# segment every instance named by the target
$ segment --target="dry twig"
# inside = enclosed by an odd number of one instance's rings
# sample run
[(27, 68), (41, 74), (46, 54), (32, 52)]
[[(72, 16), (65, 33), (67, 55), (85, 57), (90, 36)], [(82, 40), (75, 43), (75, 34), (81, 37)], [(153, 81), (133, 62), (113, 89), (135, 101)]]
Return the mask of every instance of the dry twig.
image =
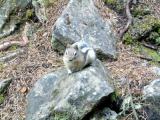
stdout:
[(22, 47), (27, 45), (29, 42), (28, 38), (26, 34), (28, 30), (30, 25), (27, 23), (26, 24), (24, 30), (22, 34), (22, 41), (14, 41), (16, 40), (11, 41), (7, 41), (1, 44), (0, 45), (0, 51), (4, 50), (13, 45), (17, 45)]
[(7, 55), (0, 57), (0, 62), (6, 62), (14, 58), (18, 55), (24, 53), (24, 50), (23, 49), (19, 49), (14, 52), (10, 53), (7, 54)]
[(132, 94), (130, 89), (130, 85), (129, 80), (128, 78), (127, 81), (128, 93), (131, 98), (131, 101), (130, 101), (132, 109), (134, 115), (136, 120), (139, 120), (138, 117), (137, 113), (134, 106)]

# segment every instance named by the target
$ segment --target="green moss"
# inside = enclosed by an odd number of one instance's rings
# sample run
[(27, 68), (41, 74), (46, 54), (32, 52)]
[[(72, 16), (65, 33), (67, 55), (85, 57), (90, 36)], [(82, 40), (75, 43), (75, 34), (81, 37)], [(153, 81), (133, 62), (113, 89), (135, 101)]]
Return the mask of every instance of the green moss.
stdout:
[(143, 16), (148, 15), (152, 12), (148, 9), (148, 6), (137, 5), (135, 6), (134, 7), (134, 8), (132, 12), (132, 15), (135, 17)]
[(73, 113), (67, 112), (56, 112), (54, 111), (51, 116), (53, 116), (51, 117), (55, 120), (77, 120), (77, 117), (72, 115), (74, 114)]
[(33, 15), (33, 9), (28, 9), (26, 12), (26, 19), (28, 19), (32, 17)]
[(4, 64), (0, 62), (0, 72), (2, 72), (4, 68)]
[(121, 12), (123, 9), (124, 8), (123, 3), (119, 2), (121, 1), (115, 0), (104, 0), (104, 2), (108, 5), (113, 9), (114, 9), (118, 12)]
[(3, 56), (3, 52), (0, 52), (0, 56)]
[(136, 29), (141, 33), (147, 32), (151, 30), (155, 27), (158, 27), (160, 24), (160, 20), (150, 16), (148, 16), (142, 20), (136, 22), (135, 20), (135, 24), (136, 23), (133, 27), (135, 29)]
[(16, 50), (17, 49), (17, 45), (13, 45), (8, 49), (11, 50)]
[[(131, 25), (130, 27), (126, 34), (124, 35), (123, 40), (126, 44), (130, 44), (133, 43), (133, 39), (135, 43), (136, 40), (140, 40), (144, 38), (145, 36), (145, 40), (147, 38), (149, 38), (148, 42), (149, 40), (149, 43), (152, 38), (154, 43), (155, 41), (159, 36), (160, 23), (160, 19), (156, 18), (152, 16), (146, 16), (141, 19), (137, 18), (134, 19), (132, 27)], [(157, 33), (153, 33), (150, 31), (156, 32)], [(149, 35), (151, 32), (152, 34), (151, 36)], [(150, 36), (150, 38), (148, 37)]]
[(49, 0), (42, 0), (43, 2), (44, 7), (45, 7), (49, 6), (50, 2)]
[(132, 35), (131, 37), (130, 33), (127, 33), (125, 34), (123, 39), (125, 44), (132, 44), (133, 42)]
[(157, 30), (158, 34), (160, 34), (160, 27), (158, 27)]
[(118, 96), (118, 94), (119, 93), (115, 92), (111, 94), (111, 102), (116, 101)]
[(149, 39), (153, 40), (159, 37), (159, 34), (156, 32), (151, 32), (151, 35), (150, 33)]
[(147, 58), (153, 59), (151, 60), (154, 62), (159, 62), (160, 60), (160, 54), (156, 51), (145, 47), (141, 45), (135, 47), (136, 52), (137, 52), (146, 57)]
[(157, 34), (159, 33), (154, 31), (152, 32), (151, 32), (149, 36), (146, 40), (147, 41), (151, 43), (151, 44), (158, 45), (160, 44), (160, 34)]
[(160, 36), (155, 39), (156, 40), (156, 44), (159, 45), (160, 45)]
[(65, 48), (64, 43), (63, 45), (60, 41), (59, 43), (59, 39), (58, 41), (53, 35), (51, 41), (53, 49), (58, 52), (60, 53), (58, 54), (63, 54), (65, 50)]
[(116, 5), (117, 4), (117, 0), (105, 0), (105, 3), (112, 4), (112, 5)]
[(67, 114), (61, 113), (57, 113), (55, 114), (54, 115), (54, 120), (69, 120), (69, 116)]
[(5, 99), (3, 94), (0, 94), (0, 103), (1, 105), (4, 101), (4, 99)]

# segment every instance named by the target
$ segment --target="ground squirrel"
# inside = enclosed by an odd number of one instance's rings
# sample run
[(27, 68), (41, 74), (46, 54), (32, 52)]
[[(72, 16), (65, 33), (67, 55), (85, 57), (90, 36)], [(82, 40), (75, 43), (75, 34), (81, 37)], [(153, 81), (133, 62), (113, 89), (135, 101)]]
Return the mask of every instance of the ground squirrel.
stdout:
[(96, 53), (95, 53), (93, 48), (89, 46), (86, 42), (82, 41), (78, 42), (77, 42), (71, 45), (67, 45), (67, 47), (64, 54), (63, 59), (64, 64), (68, 72), (68, 74), (70, 74), (74, 72), (80, 71), (81, 70), (86, 66), (93, 63), (96, 59)]

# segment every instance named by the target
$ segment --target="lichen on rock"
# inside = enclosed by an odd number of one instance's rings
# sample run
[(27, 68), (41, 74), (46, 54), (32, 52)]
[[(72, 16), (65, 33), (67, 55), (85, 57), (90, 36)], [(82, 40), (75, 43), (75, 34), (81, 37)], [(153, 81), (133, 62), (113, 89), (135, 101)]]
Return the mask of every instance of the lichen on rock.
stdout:
[(135, 42), (136, 41), (140, 41), (138, 40), (143, 39), (149, 37), (149, 36), (152, 32), (153, 31), (157, 30), (160, 26), (160, 21), (159, 19), (154, 17), (155, 16), (148, 15), (146, 16), (145, 16), (142, 18), (134, 18), (133, 21), (133, 25), (131, 26), (130, 27), (128, 31), (124, 36), (123, 38), (124, 42), (129, 43)]

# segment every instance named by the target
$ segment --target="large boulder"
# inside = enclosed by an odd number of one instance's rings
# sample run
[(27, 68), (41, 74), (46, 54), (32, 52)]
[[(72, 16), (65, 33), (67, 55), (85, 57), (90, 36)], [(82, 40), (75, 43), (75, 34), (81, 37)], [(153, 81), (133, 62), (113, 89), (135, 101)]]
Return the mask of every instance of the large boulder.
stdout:
[(0, 38), (4, 37), (11, 34), (11, 33), (15, 31), (15, 30), (18, 26), (22, 20), (22, 18), (25, 14), (26, 9), (29, 4), (30, 2), (31, 4), (31, 0), (3, 0), (1, 1), (0, 2)]
[[(65, 69), (56, 70), (58, 71), (46, 75), (38, 81), (30, 92), (27, 97), (27, 109), (26, 120), (60, 120), (62, 119), (67, 120), (77, 120), (81, 119), (90, 118), (91, 117), (91, 113), (97, 113), (95, 108), (104, 108), (106, 104), (111, 104), (107, 101), (110, 101), (108, 96), (110, 96), (114, 93), (114, 89), (110, 83), (109, 85), (110, 78), (108, 73), (106, 73), (104, 67), (100, 61), (96, 61), (94, 65), (87, 67), (81, 71), (73, 73), (70, 76)], [(96, 119), (99, 116), (95, 116)], [(108, 112), (112, 112), (110, 111), (108, 110)], [(100, 106), (102, 107), (97, 107)]]
[(160, 79), (155, 79), (157, 80), (152, 81), (149, 85), (145, 86), (143, 91), (144, 97), (144, 98), (148, 104), (147, 105), (146, 107), (145, 105), (145, 110), (147, 114), (149, 120), (158, 120), (160, 117)]
[(54, 25), (52, 36), (52, 40), (53, 48), (58, 51), (63, 52), (67, 43), (73, 43), (82, 40), (86, 41), (89, 44), (97, 51), (98, 55), (102, 55), (101, 57), (117, 58), (116, 57), (116, 38), (112, 27), (111, 22), (105, 22), (102, 18), (98, 12), (98, 10), (94, 5), (93, 1), (91, 0), (70, 0), (66, 8), (63, 12)]

